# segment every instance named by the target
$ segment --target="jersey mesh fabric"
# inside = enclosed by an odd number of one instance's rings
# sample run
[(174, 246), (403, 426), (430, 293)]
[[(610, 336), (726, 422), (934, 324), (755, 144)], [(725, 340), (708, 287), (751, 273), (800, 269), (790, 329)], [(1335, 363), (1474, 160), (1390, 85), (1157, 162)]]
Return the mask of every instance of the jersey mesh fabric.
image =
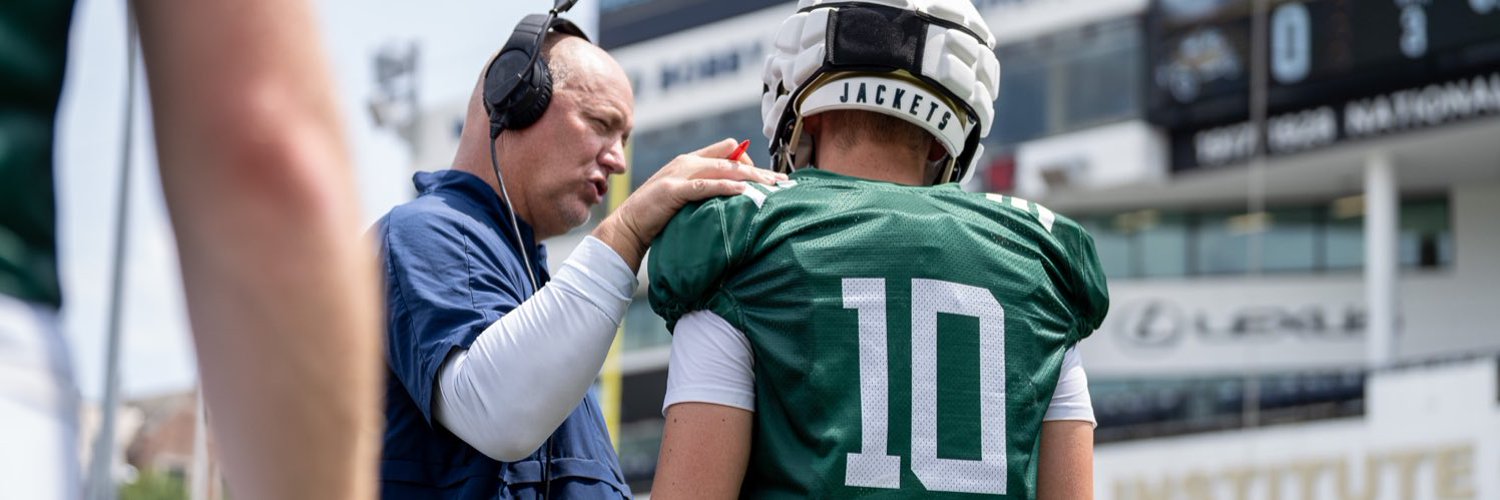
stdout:
[[(754, 356), (756, 408), (751, 457), (741, 493), (755, 498), (872, 497), (974, 498), (968, 491), (988, 491), (991, 498), (1029, 498), (1035, 496), (1037, 439), (1067, 349), (1098, 327), (1108, 307), (1106, 284), (1090, 237), (1074, 222), (1021, 199), (965, 193), (953, 184), (919, 188), (857, 179), (806, 168), (778, 187), (691, 205), (678, 214), (653, 245), (649, 266), (652, 306), (672, 327), (684, 313), (708, 308), (746, 334)], [(899, 459), (899, 479), (882, 480), (887, 487), (848, 486), (870, 482), (847, 475), (849, 453)], [(865, 425), (886, 436), (884, 449), (865, 449)], [(885, 391), (886, 401), (867, 396)]]
[(74, 3), (68, 0), (7, 2), (0, 10), (0, 100), (0, 192), (0, 292), (23, 300), (58, 307), (61, 302), (57, 269), (53, 156), (55, 117), (62, 89), (68, 46), (68, 35)]

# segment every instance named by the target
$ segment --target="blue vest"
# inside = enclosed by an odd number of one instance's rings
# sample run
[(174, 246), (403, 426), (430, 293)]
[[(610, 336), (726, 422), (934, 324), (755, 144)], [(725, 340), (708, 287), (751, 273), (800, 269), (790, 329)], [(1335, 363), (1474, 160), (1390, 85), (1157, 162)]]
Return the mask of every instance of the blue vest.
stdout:
[(496, 498), (626, 498), (630, 496), (595, 396), (591, 392), (537, 451), (522, 461), (505, 463), (487, 457), (452, 434), (431, 418), (438, 370), (452, 351), (469, 348), (481, 332), (535, 293), (517, 248), (527, 247), (539, 282), (547, 282), (545, 249), (536, 243), (531, 228), (521, 221), (521, 242), (509, 230), (509, 217), (492, 188), (470, 173), (448, 170), (414, 175), (418, 198), (393, 209), (375, 226), (382, 253), (387, 309), (387, 362), (386, 425), (381, 464), (381, 493), (384, 498), (492, 499)]

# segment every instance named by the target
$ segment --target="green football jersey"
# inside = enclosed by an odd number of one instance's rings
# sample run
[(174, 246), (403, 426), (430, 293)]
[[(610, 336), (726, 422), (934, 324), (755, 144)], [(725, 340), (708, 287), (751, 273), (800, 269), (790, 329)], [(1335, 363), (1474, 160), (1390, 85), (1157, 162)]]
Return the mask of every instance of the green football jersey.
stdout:
[(672, 327), (688, 311), (710, 310), (746, 334), (754, 356), (755, 404), (751, 457), (741, 496), (760, 498), (896, 497), (905, 498), (1034, 498), (1041, 425), (1057, 383), (1065, 351), (1098, 327), (1107, 310), (1107, 287), (1090, 236), (1075, 223), (1031, 202), (1006, 196), (965, 193), (955, 183), (922, 188), (858, 179), (806, 168), (776, 187), (754, 185), (745, 194), (688, 205), (654, 242), (649, 263), (651, 305)]
[(66, 64), (69, 30), (74, 4), (72, 0), (8, 0), (0, 9), (0, 294), (57, 307), (61, 301), (57, 268), (55, 203), (53, 172), (54, 131)]

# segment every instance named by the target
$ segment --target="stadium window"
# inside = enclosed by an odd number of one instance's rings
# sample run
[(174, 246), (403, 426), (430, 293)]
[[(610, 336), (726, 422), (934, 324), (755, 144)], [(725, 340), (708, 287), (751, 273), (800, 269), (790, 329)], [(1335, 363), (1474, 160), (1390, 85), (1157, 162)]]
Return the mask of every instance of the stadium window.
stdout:
[[(1432, 269), (1450, 266), (1454, 259), (1454, 246), (1448, 202), (1445, 198), (1404, 201), (1401, 205), (1398, 240), (1399, 262), (1403, 268)], [(1361, 199), (1355, 197), (1348, 200), (1353, 207), (1340, 207), (1340, 202), (1335, 202), (1328, 212), (1329, 216), (1325, 229), (1324, 250), (1325, 268), (1331, 270), (1351, 270), (1364, 265), (1364, 243)]]
[[(1101, 264), (1110, 279), (1230, 275), (1249, 271), (1250, 235), (1261, 233), (1262, 271), (1302, 273), (1359, 271), (1364, 262), (1362, 200), (1356, 197), (1337, 200), (1327, 205), (1302, 205), (1274, 209), (1262, 215), (1248, 215), (1240, 211), (1223, 210), (1170, 212), (1143, 210), (1104, 216), (1080, 216), (1075, 219), (1094, 237)], [(1449, 205), (1445, 198), (1404, 201), (1400, 207), (1399, 264), (1406, 269), (1437, 269), (1451, 266), (1455, 257)]]
[(1318, 238), (1317, 218), (1310, 207), (1298, 207), (1248, 215), (1242, 211), (1205, 213), (1197, 215), (1194, 235), (1195, 274), (1205, 275), (1244, 273), (1251, 269), (1252, 238), (1259, 236), (1260, 270), (1270, 272), (1304, 272), (1316, 269)]
[(1139, 270), (1138, 276), (1146, 278), (1179, 277), (1188, 275), (1189, 247), (1187, 217), (1181, 213), (1160, 213), (1143, 222), (1135, 235), (1136, 262)]
[(1140, 116), (1144, 111), (1141, 70), (1144, 66), (1144, 46), (1140, 21), (1134, 18), (1124, 18), (1070, 30), (1042, 38), (1003, 46), (996, 50), (1004, 70), (996, 105), (996, 128), (986, 141), (987, 148), (1001, 148), (1044, 137)]
[(642, 296), (637, 296), (628, 307), (624, 321), (624, 337), (622, 341), (623, 350), (629, 351), (642, 350), (661, 347), (669, 345), (671, 338), (664, 321), (651, 310), (648, 300)]
[(1198, 214), (1195, 218), (1196, 223), (1192, 241), (1195, 259), (1193, 270), (1194, 274), (1205, 275), (1243, 273), (1248, 269), (1248, 250), (1250, 229), (1236, 222), (1244, 219), (1241, 212), (1225, 211)]
[[(1230, 430), (1245, 427), (1246, 378), (1221, 376), (1201, 378), (1092, 378), (1089, 384), (1098, 423), (1095, 434), (1097, 444)], [(1331, 372), (1298, 372), (1258, 377), (1258, 408), (1261, 426), (1360, 416), (1365, 414), (1365, 373), (1358, 371), (1335, 371)]]
[(1045, 136), (1048, 132), (1049, 73), (1050, 69), (1041, 56), (1027, 46), (1001, 48), (999, 56), (1004, 66), (999, 93), (995, 106), (996, 114), (994, 129), (990, 137), (986, 139), (991, 149), (1005, 145), (1010, 145)]
[(1262, 269), (1269, 272), (1292, 271), (1312, 271), (1317, 268), (1318, 228), (1317, 216), (1312, 206), (1271, 211), (1262, 245)]
[(1091, 125), (1127, 119), (1137, 115), (1142, 106), (1138, 82), (1143, 81), (1140, 69), (1144, 67), (1141, 31), (1131, 18), (1111, 23), (1092, 26), (1077, 32), (1078, 46), (1063, 63), (1066, 87), (1064, 119), (1058, 131), (1073, 130)]
[(1403, 203), (1400, 213), (1400, 226), (1398, 240), (1400, 264), (1404, 267), (1427, 269), (1449, 266), (1453, 259), (1453, 240), (1448, 206), (1445, 200), (1423, 200), (1423, 201)]
[(1093, 238), (1097, 255), (1107, 278), (1126, 278), (1135, 276), (1132, 267), (1131, 236), (1125, 230), (1112, 223), (1112, 218), (1106, 217), (1089, 217), (1077, 220)]
[[(1324, 229), (1323, 250), (1323, 268), (1329, 270), (1352, 270), (1362, 267), (1364, 263), (1364, 243), (1362, 205), (1351, 207), (1344, 207), (1341, 199), (1335, 202), (1330, 208)], [(1349, 199), (1351, 203), (1363, 203), (1362, 198), (1355, 197)]]

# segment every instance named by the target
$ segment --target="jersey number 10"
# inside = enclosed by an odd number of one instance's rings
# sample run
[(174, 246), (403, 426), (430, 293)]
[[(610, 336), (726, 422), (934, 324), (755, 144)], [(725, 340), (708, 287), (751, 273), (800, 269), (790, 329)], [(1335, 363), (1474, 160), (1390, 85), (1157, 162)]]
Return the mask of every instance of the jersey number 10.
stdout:
[[(911, 409), (911, 469), (926, 490), (1004, 495), (1007, 487), (1004, 338), (1004, 308), (987, 289), (938, 280), (913, 279), (911, 285)], [(860, 453), (848, 453), (845, 486), (897, 489), (901, 488), (901, 456), (888, 455), (889, 391), (885, 280), (876, 278), (847, 278), (842, 281), (844, 308), (857, 310), (860, 365), (861, 439)], [(939, 313), (974, 317), (979, 319), (979, 372), (981, 460), (946, 459), (937, 457), (937, 323)]]

